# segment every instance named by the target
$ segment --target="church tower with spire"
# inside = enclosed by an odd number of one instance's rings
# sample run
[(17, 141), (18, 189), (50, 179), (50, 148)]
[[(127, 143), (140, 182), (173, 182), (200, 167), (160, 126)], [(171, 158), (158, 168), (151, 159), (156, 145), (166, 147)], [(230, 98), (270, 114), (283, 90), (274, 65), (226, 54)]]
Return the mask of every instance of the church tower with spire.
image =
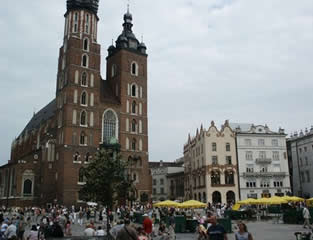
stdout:
[(0, 167), (0, 171), (10, 184), (6, 184), (3, 189), (0, 183), (0, 205), (3, 193), (9, 194), (8, 205), (21, 206), (28, 206), (30, 201), (32, 205), (59, 204), (70, 206), (81, 203), (79, 191), (85, 183), (84, 174), (84, 169), (93, 158), (95, 154), (101, 147), (114, 142), (120, 144), (123, 158), (129, 162), (128, 175), (135, 181), (136, 193), (132, 196), (139, 200), (147, 201), (151, 193), (152, 181), (148, 165), (148, 126), (147, 57), (145, 44), (138, 41), (133, 31), (133, 18), (129, 10), (125, 13), (122, 33), (118, 37), (114, 45), (109, 46), (106, 59), (107, 63), (106, 79), (101, 78), (101, 47), (98, 42), (98, 12), (99, 0), (67, 0), (67, 10), (64, 16), (65, 20), (63, 43), (59, 51), (56, 87), (56, 98), (35, 114), (18, 137), (12, 142), (11, 158), (8, 165)]

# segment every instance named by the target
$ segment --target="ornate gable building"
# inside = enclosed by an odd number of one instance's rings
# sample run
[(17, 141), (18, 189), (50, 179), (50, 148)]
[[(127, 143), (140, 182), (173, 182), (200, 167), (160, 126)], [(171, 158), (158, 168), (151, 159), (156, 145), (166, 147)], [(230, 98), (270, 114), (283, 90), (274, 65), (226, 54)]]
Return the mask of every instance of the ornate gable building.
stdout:
[(19, 136), (12, 144), (11, 157), (8, 163), (0, 168), (0, 204), (14, 206), (46, 205), (56, 203), (70, 205), (80, 202), (78, 191), (84, 183), (83, 168), (89, 163), (100, 146), (117, 141), (121, 146), (122, 156), (130, 162), (129, 174), (136, 180), (137, 198), (143, 195), (151, 194), (151, 178), (148, 165), (148, 132), (147, 101), (147, 57), (145, 44), (138, 41), (133, 32), (132, 16), (128, 10), (124, 17), (123, 30), (113, 46), (108, 47), (106, 80), (102, 79), (100, 72), (101, 54), (101, 47), (97, 40), (98, 19), (98, 0), (68, 0), (65, 16), (64, 41), (59, 51), (59, 59), (56, 86), (56, 97), (47, 105), (37, 113), (33, 117)]

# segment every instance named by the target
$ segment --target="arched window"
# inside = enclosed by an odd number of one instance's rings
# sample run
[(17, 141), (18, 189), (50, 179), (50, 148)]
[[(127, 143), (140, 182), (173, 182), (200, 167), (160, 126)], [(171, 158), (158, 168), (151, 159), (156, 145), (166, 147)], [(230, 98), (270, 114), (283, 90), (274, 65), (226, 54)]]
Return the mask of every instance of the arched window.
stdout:
[(80, 145), (87, 145), (87, 136), (83, 131), (80, 136)]
[(26, 179), (24, 182), (23, 190), (23, 194), (24, 196), (28, 196), (32, 195), (32, 181), (30, 179)]
[(134, 150), (136, 150), (136, 146), (137, 142), (135, 138), (132, 140), (132, 150), (136, 151)]
[(132, 127), (131, 125), (132, 132), (136, 132), (137, 124), (136, 120), (134, 118), (132, 121)]
[(117, 75), (117, 68), (116, 64), (113, 64), (112, 66), (111, 73), (111, 77), (113, 77)]
[(103, 122), (102, 141), (105, 143), (109, 143), (112, 137), (116, 139), (118, 139), (118, 122), (117, 115), (112, 110), (108, 110), (104, 112), (103, 118)]
[(136, 181), (137, 179), (137, 174), (135, 172), (133, 175), (133, 181)]
[(83, 42), (83, 50), (85, 51), (89, 51), (89, 39), (87, 38), (85, 38)]
[(135, 84), (133, 84), (131, 88), (131, 95), (132, 97), (136, 97), (137, 96), (136, 92), (137, 94), (137, 89)]
[(217, 171), (212, 171), (211, 174), (211, 184), (212, 186), (216, 185), (220, 185), (220, 173)]
[(90, 154), (91, 153), (87, 152), (85, 158), (85, 162), (89, 162)]
[(85, 173), (85, 169), (84, 168), (80, 168), (79, 171), (79, 178), (78, 182), (83, 183), (87, 182), (86, 181)]
[(132, 104), (132, 113), (135, 114), (136, 114), (136, 108), (137, 106), (136, 101), (133, 101)]
[(232, 170), (229, 170), (225, 172), (225, 184), (228, 184), (233, 185), (234, 183), (234, 174)]
[(135, 62), (134, 61), (131, 65), (131, 74), (137, 76), (138, 76), (138, 64)]
[(88, 66), (88, 55), (86, 54), (85, 53), (82, 57), (82, 66), (87, 68)]
[(85, 72), (82, 73), (81, 81), (81, 85), (83, 86), (87, 86), (88, 85), (87, 82), (87, 73)]
[(81, 105), (87, 106), (85, 105), (87, 105), (87, 93), (85, 92), (83, 92), (81, 96)]
[(87, 125), (87, 115), (86, 111), (82, 111), (81, 114), (80, 121), (80, 125), (85, 126)]

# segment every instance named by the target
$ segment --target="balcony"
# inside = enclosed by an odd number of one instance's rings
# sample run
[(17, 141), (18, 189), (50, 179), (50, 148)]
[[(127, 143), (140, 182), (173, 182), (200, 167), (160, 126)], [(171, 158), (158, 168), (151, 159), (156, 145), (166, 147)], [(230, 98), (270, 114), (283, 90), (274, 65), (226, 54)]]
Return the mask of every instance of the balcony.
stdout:
[(242, 175), (244, 178), (249, 177), (270, 177), (268, 178), (275, 177), (283, 177), (287, 176), (287, 173), (285, 172), (246, 172)]
[(268, 158), (257, 158), (256, 160), (256, 164), (271, 164), (272, 163), (272, 159)]

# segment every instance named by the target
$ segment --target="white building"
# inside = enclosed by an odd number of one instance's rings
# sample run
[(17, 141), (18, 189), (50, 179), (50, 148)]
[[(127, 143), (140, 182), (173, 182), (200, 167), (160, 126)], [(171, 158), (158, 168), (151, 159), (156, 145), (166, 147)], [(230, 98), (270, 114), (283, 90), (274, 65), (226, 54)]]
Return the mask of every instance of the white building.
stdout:
[(293, 179), (292, 177), (293, 187), (293, 193), (296, 195), (309, 198), (313, 196), (313, 178), (312, 180), (313, 174), (313, 125), (310, 130), (306, 129), (303, 133), (302, 129), (299, 134), (297, 132), (291, 135), (291, 139), (288, 139), (288, 157), (291, 158), (292, 171)]
[(236, 150), (235, 139), (235, 134), (230, 127), (227, 120), (220, 130), (216, 127), (214, 122), (212, 121), (208, 130), (205, 130), (201, 125), (200, 132), (198, 129), (195, 136), (191, 138), (189, 134), (187, 143), (184, 146), (185, 172), (185, 200), (193, 199), (204, 202), (209, 202), (214, 204), (219, 203), (233, 203), (239, 199)]
[(241, 200), (249, 198), (258, 198), (278, 195), (279, 196), (285, 195), (291, 191), (290, 186), (289, 172), (287, 156), (286, 141), (286, 135), (281, 127), (278, 132), (271, 131), (268, 126), (264, 126), (260, 125), (256, 126), (252, 124), (230, 124), (233, 129), (236, 133), (237, 155), (239, 168), (240, 192)]

